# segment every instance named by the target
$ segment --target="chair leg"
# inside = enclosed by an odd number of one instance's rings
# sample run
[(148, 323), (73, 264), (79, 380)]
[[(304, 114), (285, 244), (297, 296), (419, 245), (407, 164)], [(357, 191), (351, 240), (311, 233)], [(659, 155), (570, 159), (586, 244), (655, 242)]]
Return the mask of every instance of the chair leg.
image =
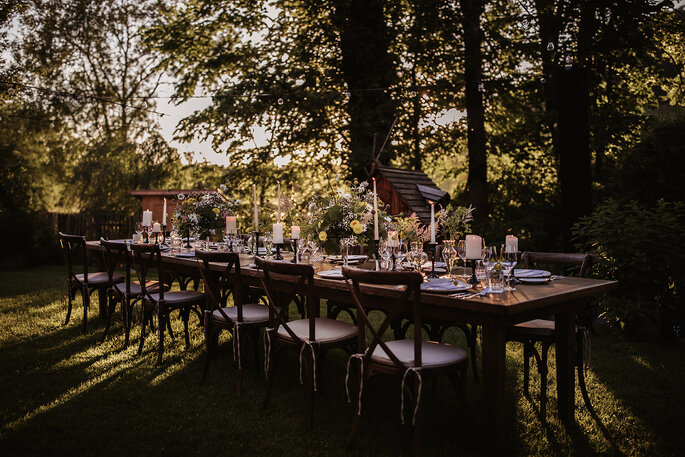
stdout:
[(590, 413), (594, 415), (595, 413), (594, 409), (591, 403), (587, 389), (584, 373), (584, 362), (583, 358), (584, 346), (582, 335), (580, 332), (577, 337), (577, 361), (578, 381), (585, 404)]
[(73, 286), (72, 287), (71, 281), (67, 280), (67, 297), (68, 307), (66, 319), (64, 325), (67, 325), (69, 322), (72, 310), (73, 303), (76, 293)]
[(524, 357), (523, 364), (523, 385), (524, 395), (529, 398), (529, 380), (530, 376), (529, 373), (530, 369), (529, 362), (532, 355), (530, 349), (530, 342), (525, 342), (523, 345), (523, 359)]
[(548, 358), (548, 352), (550, 345), (547, 343), (543, 343), (542, 348), (540, 365), (538, 367), (540, 375), (540, 414), (541, 420), (544, 424), (546, 421), (547, 388)]
[(90, 295), (88, 289), (85, 284), (82, 288), (83, 313), (83, 333), (86, 334), (87, 330), (88, 308), (90, 304)]
[(165, 325), (164, 326), (165, 319), (168, 323), (169, 314), (163, 307), (158, 305), (158, 330), (159, 340), (158, 351), (157, 364), (161, 364), (164, 347), (164, 337)]
[(141, 336), (138, 351), (138, 355), (141, 355), (143, 348), (146, 335), (145, 333), (145, 329), (147, 321), (149, 320), (146, 306), (143, 303), (141, 306), (142, 319), (141, 317)]
[[(236, 399), (239, 399), (241, 394), (243, 373), (242, 362), (244, 358), (245, 351), (241, 345), (238, 349), (237, 357), (235, 362), (236, 366), (237, 373), (236, 384)], [(244, 337), (245, 333), (241, 331), (241, 326), (233, 327), (233, 331), (234, 333), (233, 338), (236, 338), (236, 333), (241, 332), (242, 334), (237, 336), (239, 339)], [(242, 360), (240, 364), (238, 364), (238, 360)]]
[(314, 410), (313, 412), (314, 394), (314, 377), (313, 356), (309, 350), (310, 357), (304, 357), (305, 365), (306, 365), (305, 374), (307, 379), (306, 386), (308, 393), (308, 428), (311, 429), (313, 428), (313, 418)]
[(110, 326), (111, 328), (112, 316), (116, 303), (116, 299), (113, 293), (107, 293), (106, 317), (106, 322), (105, 329), (103, 333), (102, 342), (104, 342), (109, 332)]
[[(414, 452), (415, 456), (420, 457), (423, 451), (423, 403), (419, 395), (419, 383), (417, 379), (415, 383), (414, 396), (414, 400), (419, 403), (416, 404), (416, 415), (414, 424)], [(414, 420), (413, 411), (410, 420)]]
[(190, 308), (187, 308), (182, 311), (183, 322), (184, 324), (184, 333), (186, 346), (186, 350), (190, 349), (189, 332), (189, 327), (188, 329), (189, 322)]
[(124, 348), (127, 348), (129, 344), (131, 323), (131, 314), (132, 310), (131, 309), (130, 298), (126, 294), (122, 301), (122, 320), (124, 328), (125, 334), (125, 341)]
[(205, 382), (207, 377), (211, 359), (214, 353), (215, 341), (218, 337), (219, 333), (216, 329), (210, 326), (205, 322), (206, 329), (205, 333), (206, 351), (206, 355), (204, 367), (201, 382), (203, 385)]
[(477, 339), (478, 325), (471, 325), (470, 340), (469, 344), (471, 355), (471, 361), (473, 376), (477, 383), (480, 383), (477, 364)]

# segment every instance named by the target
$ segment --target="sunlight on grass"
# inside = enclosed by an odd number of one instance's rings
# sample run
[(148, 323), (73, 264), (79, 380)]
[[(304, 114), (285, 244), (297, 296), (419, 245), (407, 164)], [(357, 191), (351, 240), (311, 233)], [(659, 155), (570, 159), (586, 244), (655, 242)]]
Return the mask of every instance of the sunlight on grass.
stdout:
[[(217, 449), (209, 442), (189, 440), (189, 436), (211, 435), (215, 441), (249, 456), (274, 455), (288, 449), (287, 455), (346, 455), (343, 445), (352, 423), (352, 406), (346, 402), (344, 384), (346, 356), (333, 350), (326, 358), (323, 394), (315, 400), (315, 427), (310, 432), (305, 426), (306, 394), (299, 382), (296, 355), (281, 361), (269, 410), (259, 409), (264, 394), (263, 357), (257, 366), (249, 343), (242, 399), (235, 400), (235, 369), (230, 336), (224, 331), (206, 383), (199, 385), (205, 353), (203, 332), (194, 315), (190, 323), (190, 348), (186, 351), (182, 323), (176, 312), (171, 316), (175, 339), (166, 338), (163, 364), (156, 366), (157, 333), (149, 333), (141, 356), (137, 355), (140, 325), (133, 326), (130, 347), (123, 349), (123, 331), (118, 308), (108, 338), (102, 341), (104, 325), (98, 316), (96, 298), (89, 314), (89, 332), (82, 335), (80, 299), (76, 303), (70, 324), (63, 326), (66, 309), (61, 300), (62, 267), (24, 272), (0, 273), (0, 279), (9, 282), (14, 293), (0, 294), (0, 342), (0, 422), (0, 449), (10, 449), (9, 455), (39, 455), (49, 447), (54, 455), (160, 455), (160, 447), (179, 455), (212, 455)], [(685, 409), (685, 393), (676, 387), (676, 380), (685, 378), (683, 344), (666, 345), (627, 341), (615, 334), (594, 335), (592, 367), (586, 373), (589, 394), (597, 416), (591, 415), (577, 390), (576, 424), (568, 428), (557, 417), (554, 350), (550, 350), (547, 424), (542, 424), (539, 418), (539, 377), (534, 363), (531, 368), (531, 399), (522, 394), (522, 345), (507, 344), (507, 390), (506, 399), (508, 448), (514, 456), (590, 456), (601, 455), (662, 456), (677, 455), (683, 426), (679, 416), (666, 413)], [(449, 380), (441, 380), (426, 394), (426, 455), (478, 455), (482, 436), (483, 406), (482, 385), (475, 382), (469, 368), (464, 405), (457, 400)], [(371, 388), (358, 444), (351, 455), (385, 456), (412, 455), (411, 431), (399, 424), (399, 384), (381, 381)], [(444, 338), (447, 343), (465, 346), (463, 332), (451, 327)], [(279, 448), (263, 436), (263, 430), (275, 430)], [(60, 436), (60, 448), (54, 448), (54, 435)], [(155, 425), (151, 425), (149, 415), (154, 413)], [(256, 347), (262, 352), (261, 337)]]

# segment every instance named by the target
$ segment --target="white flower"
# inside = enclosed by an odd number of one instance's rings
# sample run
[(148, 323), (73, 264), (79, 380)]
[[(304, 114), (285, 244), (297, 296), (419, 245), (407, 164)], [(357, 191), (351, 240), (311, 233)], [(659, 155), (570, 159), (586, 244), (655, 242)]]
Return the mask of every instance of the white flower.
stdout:
[(189, 220), (194, 223), (198, 223), (198, 218), (196, 214), (194, 213), (193, 213), (188, 216)]
[(226, 185), (222, 184), (219, 187), (222, 192), (224, 192), (226, 189)]
[(181, 193), (177, 195), (177, 199), (180, 201), (184, 200), (185, 198), (184, 194)]
[(211, 199), (213, 197), (209, 194), (206, 194), (202, 196), (202, 200), (205, 201), (207, 201)]
[(241, 204), (241, 200), (240, 199), (236, 199), (238, 200), (235, 200), (234, 205), (239, 205)]
[(373, 206), (369, 203), (367, 201), (366, 206), (367, 211), (371, 211), (373, 210)]

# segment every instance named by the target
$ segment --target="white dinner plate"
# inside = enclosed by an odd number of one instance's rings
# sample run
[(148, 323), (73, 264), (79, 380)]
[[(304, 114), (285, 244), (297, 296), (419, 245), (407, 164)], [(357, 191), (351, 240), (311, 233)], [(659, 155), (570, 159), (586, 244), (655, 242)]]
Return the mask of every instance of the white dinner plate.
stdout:
[(550, 278), (539, 277), (535, 278), (531, 277), (532, 278), (527, 278), (523, 277), (525, 278), (520, 278), (518, 279), (521, 284), (544, 284), (549, 282)]
[(514, 269), (513, 272), (514, 276), (518, 279), (525, 278), (548, 278), (551, 276), (551, 272), (545, 270), (527, 269)]
[(315, 273), (319, 276), (329, 279), (343, 279), (343, 275), (342, 270), (338, 269), (334, 269), (330, 270), (327, 270)]
[[(436, 260), (435, 265), (436, 270), (439, 269), (446, 269), (446, 262), (437, 261)], [(433, 262), (430, 261), (426, 262), (422, 265), (422, 269), (427, 270), (433, 269), (432, 268), (432, 263)]]
[(193, 251), (188, 251), (190, 252), (185, 252), (175, 253), (174, 255), (177, 257), (187, 258), (191, 257), (195, 257), (195, 252)]
[[(349, 255), (348, 258), (348, 263), (359, 263), (363, 262), (367, 260), (367, 256), (363, 255)], [(328, 261), (338, 263), (343, 261), (342, 257), (339, 255), (333, 255), (328, 257)]]
[(472, 288), (472, 285), (465, 283), (460, 281), (455, 284), (452, 280), (444, 278), (435, 278), (421, 284), (421, 290), (426, 292), (437, 293), (452, 293), (467, 290)]

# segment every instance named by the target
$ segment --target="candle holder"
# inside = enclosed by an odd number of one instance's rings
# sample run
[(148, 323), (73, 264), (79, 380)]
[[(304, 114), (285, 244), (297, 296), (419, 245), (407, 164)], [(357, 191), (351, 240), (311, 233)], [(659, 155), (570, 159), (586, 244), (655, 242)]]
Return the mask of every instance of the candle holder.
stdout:
[(191, 249), (190, 240), (190, 229), (187, 229), (186, 232), (186, 243), (184, 246), (184, 248), (189, 249)]
[(166, 232), (167, 234), (166, 229), (167, 225), (163, 223), (162, 228), (162, 243), (160, 243), (164, 246), (167, 246), (166, 239), (167, 239)]
[(233, 249), (233, 236), (229, 234), (230, 235), (226, 237), (228, 241), (228, 251), (230, 252), (234, 252)]
[(274, 243), (274, 245), (276, 248), (276, 253), (274, 257), (274, 260), (283, 260), (283, 258), (280, 251), (281, 247), (281, 246), (285, 245), (282, 243)]
[(149, 242), (149, 237), (148, 228), (147, 226), (143, 226), (143, 230), (141, 234), (142, 241), (145, 245), (146, 244)]
[(158, 242), (159, 232), (153, 232), (154, 236), (154, 244), (159, 244)]
[(292, 241), (293, 251), (294, 255), (292, 261), (291, 259), (291, 263), (298, 263), (298, 258), (297, 260), (298, 254), (298, 245), (299, 239), (293, 239)]
[(476, 272), (477, 259), (470, 259), (472, 263), (472, 275), (470, 279), (468, 281), (469, 284), (475, 285), (479, 284), (479, 281), (477, 277)]
[(380, 240), (378, 239), (374, 239), (373, 242), (373, 246), (372, 251), (375, 262), (375, 270), (380, 271), (381, 267), (379, 262), (380, 256), (379, 250)]
[(395, 248), (393, 248), (391, 253), (392, 267), (391, 271), (397, 271), (396, 264), (397, 256), (396, 258), (395, 252)]
[(253, 248), (252, 250), (253, 254), (253, 258), (256, 258), (258, 255), (259, 237), (261, 233), (258, 231), (254, 231), (252, 232), (253, 244)]
[(431, 263), (432, 261), (431, 271), (429, 275), (427, 276), (430, 278), (437, 278), (438, 276), (435, 271), (435, 264), (437, 252), (437, 243), (429, 243), (429, 251), (432, 255), (431, 256)]

